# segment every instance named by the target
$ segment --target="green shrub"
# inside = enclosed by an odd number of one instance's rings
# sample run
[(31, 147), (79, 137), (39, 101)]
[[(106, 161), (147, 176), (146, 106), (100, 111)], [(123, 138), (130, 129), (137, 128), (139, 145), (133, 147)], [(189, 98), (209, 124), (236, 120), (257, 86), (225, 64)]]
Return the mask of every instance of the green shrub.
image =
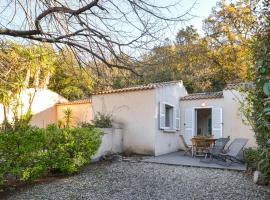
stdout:
[(255, 170), (257, 168), (259, 160), (259, 154), (260, 154), (258, 150), (256, 149), (251, 148), (247, 148), (246, 150), (245, 148), (244, 155), (244, 159), (247, 164), (247, 166), (253, 170)]
[(97, 127), (93, 124), (86, 122), (82, 122), (78, 124), (79, 127), (92, 129)]
[(111, 128), (112, 126), (112, 116), (110, 115), (98, 112), (97, 113), (94, 120), (93, 121), (93, 122), (96, 127), (103, 128)]
[(270, 181), (270, 138), (266, 143), (261, 149), (259, 156), (258, 166), (258, 170), (261, 171), (266, 180)]
[(44, 129), (28, 126), (23, 126), (15, 130), (10, 129), (0, 133), (0, 183), (1, 185), (6, 174), (10, 174), (23, 181), (32, 180), (50, 173), (56, 172), (66, 174), (77, 172), (80, 168), (91, 161), (91, 157), (95, 154), (99, 147), (101, 142), (101, 138), (102, 134), (100, 130), (96, 128), (81, 127), (75, 128), (59, 128), (55, 125), (51, 125)]

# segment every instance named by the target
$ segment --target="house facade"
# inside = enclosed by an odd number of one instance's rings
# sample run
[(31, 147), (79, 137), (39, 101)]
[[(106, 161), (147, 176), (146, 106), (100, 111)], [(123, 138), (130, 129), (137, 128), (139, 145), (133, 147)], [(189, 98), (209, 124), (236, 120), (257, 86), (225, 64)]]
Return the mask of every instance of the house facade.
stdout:
[(218, 92), (204, 93), (200, 93), (188, 95), (180, 99), (181, 120), (180, 125), (180, 132), (184, 137), (186, 142), (190, 143), (192, 137), (199, 135), (213, 135), (214, 138), (226, 137), (230, 136), (231, 140), (238, 138), (246, 138), (249, 140), (247, 146), (250, 147), (256, 147), (255, 134), (249, 125), (245, 123), (245, 119), (240, 110), (241, 102), (244, 102), (243, 94), (239, 93), (235, 86), (229, 85), (222, 91)]
[[(72, 111), (74, 125), (80, 122), (87, 122), (91, 123), (95, 116), (99, 113), (111, 115), (113, 120), (113, 128), (122, 130), (121, 134), (122, 140), (117, 139), (123, 147), (123, 151), (156, 156), (176, 151), (182, 148), (183, 143), (179, 136), (183, 135), (186, 143), (191, 143), (191, 138), (198, 135), (207, 136), (211, 135), (215, 138), (226, 137), (230, 136), (231, 139), (238, 138), (247, 138), (249, 141), (247, 147), (255, 147), (256, 145), (254, 134), (251, 127), (243, 122), (244, 118), (240, 111), (241, 101), (245, 101), (243, 95), (239, 93), (235, 85), (229, 85), (223, 91), (217, 92), (188, 94), (181, 80), (171, 82), (157, 83), (139, 86), (100, 92), (92, 95), (90, 99), (81, 100), (70, 102), (52, 91), (47, 90), (35, 92), (35, 98), (32, 105), (33, 117), (31, 123), (36, 126), (41, 127), (45, 127), (51, 123), (56, 123), (64, 118), (64, 111), (69, 107)], [(28, 102), (29, 90), (22, 94), (22, 101)], [(0, 104), (0, 119), (2, 117)], [(114, 139), (113, 141), (107, 143), (114, 143)]]
[(228, 85), (223, 91), (217, 92), (188, 94), (181, 80), (173, 82), (161, 83), (109, 91), (99, 93), (92, 95), (92, 102), (93, 118), (97, 112), (111, 114), (114, 121), (114, 126), (123, 128), (123, 138), (124, 150), (141, 154), (159, 155), (175, 151), (182, 148), (183, 141), (180, 141), (179, 135), (183, 135), (186, 143), (191, 144), (191, 137), (203, 135), (217, 138), (230, 136), (232, 140), (236, 138), (247, 138), (249, 141), (247, 147), (256, 147), (254, 133), (251, 127), (244, 122), (244, 117), (240, 111), (241, 102), (244, 100), (243, 94), (239, 93), (235, 85)]
[(123, 130), (123, 143), (124, 151), (141, 154), (154, 155), (159, 155), (179, 150), (180, 119), (179, 102), (179, 98), (187, 95), (186, 89), (181, 81), (175, 81), (173, 82), (150, 84), (145, 86), (141, 86), (108, 91), (97, 93), (92, 96), (92, 100), (93, 118), (97, 112), (109, 114), (112, 116), (115, 127), (121, 127)]

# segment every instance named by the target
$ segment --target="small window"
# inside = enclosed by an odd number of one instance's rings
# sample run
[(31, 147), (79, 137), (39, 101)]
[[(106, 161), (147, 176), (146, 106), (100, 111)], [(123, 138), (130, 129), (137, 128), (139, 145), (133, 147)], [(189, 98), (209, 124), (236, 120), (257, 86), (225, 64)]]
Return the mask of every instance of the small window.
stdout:
[(165, 108), (165, 127), (171, 129), (173, 129), (173, 106), (167, 105), (166, 103)]

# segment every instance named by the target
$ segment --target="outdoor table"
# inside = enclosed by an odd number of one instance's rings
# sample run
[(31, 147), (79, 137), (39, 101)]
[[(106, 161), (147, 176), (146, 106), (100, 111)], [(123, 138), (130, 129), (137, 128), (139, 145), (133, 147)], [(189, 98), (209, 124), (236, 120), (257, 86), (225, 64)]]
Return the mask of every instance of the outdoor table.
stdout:
[(209, 149), (213, 146), (216, 140), (217, 139), (212, 138), (202, 137), (194, 137), (191, 139), (192, 143), (192, 156), (205, 156), (206, 153), (208, 153)]

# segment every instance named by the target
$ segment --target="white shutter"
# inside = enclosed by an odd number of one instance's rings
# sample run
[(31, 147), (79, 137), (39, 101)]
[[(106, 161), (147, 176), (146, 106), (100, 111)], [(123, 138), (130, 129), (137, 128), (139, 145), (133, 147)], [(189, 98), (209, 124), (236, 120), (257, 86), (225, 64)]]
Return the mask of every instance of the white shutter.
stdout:
[(165, 129), (165, 117), (166, 113), (165, 108), (165, 104), (162, 102), (160, 102), (159, 105), (159, 128), (161, 129)]
[(218, 107), (214, 107), (213, 109), (212, 107), (212, 135), (214, 135), (214, 138), (220, 138), (222, 137), (223, 123), (222, 112), (222, 108)]
[(194, 134), (194, 114), (193, 109), (186, 109), (185, 112), (185, 120), (184, 127), (185, 125), (184, 133), (184, 137), (185, 141), (187, 144), (191, 144), (191, 140)]
[(176, 114), (175, 121), (176, 126), (176, 130), (180, 130), (180, 111), (179, 107), (176, 107), (176, 112), (175, 110)]

